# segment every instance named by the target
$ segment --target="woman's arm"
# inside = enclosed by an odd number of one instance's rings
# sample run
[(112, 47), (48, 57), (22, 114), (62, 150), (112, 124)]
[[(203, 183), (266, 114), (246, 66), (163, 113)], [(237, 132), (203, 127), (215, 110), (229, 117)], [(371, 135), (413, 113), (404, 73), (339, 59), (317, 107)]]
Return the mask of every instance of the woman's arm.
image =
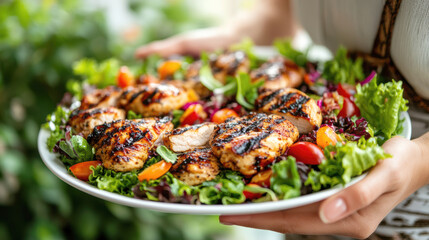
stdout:
[(412, 141), (399, 137), (392, 138), (383, 145), (384, 150), (394, 156), (379, 162), (363, 180), (321, 202), (289, 210), (261, 214), (234, 216), (221, 216), (219, 222), (230, 225), (238, 225), (262, 229), (267, 229), (283, 233), (312, 234), (332, 234), (350, 236), (356, 238), (366, 238), (373, 232), (382, 220), (393, 208), (419, 188), (429, 183), (429, 132), (425, 135)]
[(186, 54), (197, 55), (204, 51), (212, 51), (228, 47), (232, 44), (239, 42), (245, 37), (250, 37), (257, 45), (270, 45), (275, 38), (284, 37), (293, 37), (297, 29), (297, 26), (292, 13), (291, 0), (267, 0), (258, 2), (253, 11), (247, 12), (238, 16), (231, 22), (219, 27), (196, 30), (174, 36), (165, 40), (157, 41), (141, 47), (136, 52), (136, 57), (141, 58), (154, 53), (164, 56), (175, 54)]

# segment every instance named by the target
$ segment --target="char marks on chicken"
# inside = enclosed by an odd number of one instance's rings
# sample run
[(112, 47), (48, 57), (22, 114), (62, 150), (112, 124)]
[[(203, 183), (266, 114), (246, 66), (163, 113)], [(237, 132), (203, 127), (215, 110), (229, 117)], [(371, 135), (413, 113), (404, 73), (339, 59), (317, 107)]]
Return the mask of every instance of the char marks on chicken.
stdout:
[(96, 149), (95, 158), (102, 161), (105, 168), (121, 172), (141, 169), (148, 157), (149, 152), (160, 135), (165, 132), (173, 130), (173, 125), (171, 122), (171, 117), (166, 117), (162, 118), (154, 118), (130, 120), (120, 120), (96, 126), (87, 139), (89, 144), (90, 144)]
[(173, 165), (170, 171), (175, 177), (189, 185), (198, 185), (206, 181), (212, 180), (218, 175), (219, 171), (219, 163), (218, 159), (214, 156), (210, 148), (198, 148), (188, 152), (180, 153), (178, 156), (177, 162)]
[(317, 106), (316, 102), (304, 93), (296, 89), (290, 88), (283, 88), (285, 89), (270, 90), (262, 92), (255, 102), (255, 106), (258, 111), (268, 113), (275, 114), (283, 116), (293, 123), (298, 129), (300, 134), (304, 134), (321, 126), (322, 118), (321, 109)]
[(120, 97), (122, 90), (119, 88), (114, 86), (110, 86), (103, 89), (97, 89), (83, 96), (82, 100), (81, 101), (80, 110), (84, 110), (92, 108), (98, 108), (113, 107), (117, 106), (118, 98)]
[(244, 176), (250, 176), (255, 174), (259, 171), (263, 169), (275, 160), (275, 158), (285, 153), (286, 149), (298, 139), (298, 129), (285, 118), (277, 115), (268, 115), (264, 113), (252, 113), (241, 118), (229, 119), (224, 123), (220, 124), (216, 127), (210, 142), (214, 155), (218, 157), (222, 165), (226, 168), (241, 172)]
[(211, 56), (210, 63), (214, 78), (221, 82), (225, 85), (227, 76), (234, 76), (241, 72), (249, 72), (250, 66), (250, 62), (246, 54), (242, 51), (234, 51), (230, 52), (226, 52), (221, 54), (217, 56)]
[(269, 60), (258, 68), (250, 72), (251, 81), (255, 82), (263, 80), (264, 84), (261, 88), (274, 90), (278, 89), (292, 87), (296, 87), (300, 85), (303, 77), (304, 71), (301, 69), (294, 63), (282, 57), (276, 57)]
[(119, 100), (119, 106), (127, 111), (131, 110), (145, 117), (156, 116), (161, 116), (169, 114), (172, 111), (180, 108), (189, 101), (189, 95), (185, 89), (169, 84), (150, 83), (146, 85), (141, 85), (134, 87), (130, 87), (124, 90)]
[(76, 110), (71, 113), (69, 121), (69, 125), (71, 125), (74, 132), (78, 134), (81, 133), (85, 139), (91, 133), (95, 126), (114, 121), (115, 120), (125, 119), (126, 115), (124, 110), (112, 107), (108, 107), (106, 108), (95, 108), (83, 110)]

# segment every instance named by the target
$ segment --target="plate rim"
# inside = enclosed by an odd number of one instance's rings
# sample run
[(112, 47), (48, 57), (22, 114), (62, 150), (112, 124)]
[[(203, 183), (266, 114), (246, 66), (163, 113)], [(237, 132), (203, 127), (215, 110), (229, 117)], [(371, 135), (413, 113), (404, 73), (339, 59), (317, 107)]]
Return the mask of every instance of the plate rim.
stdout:
[[(69, 174), (64, 165), (56, 154), (49, 152), (47, 148), (46, 141), (49, 136), (49, 130), (41, 128), (38, 135), (38, 150), (43, 162), (53, 174), (69, 185), (95, 197), (111, 202), (132, 207), (144, 208), (161, 212), (200, 215), (220, 215), (249, 214), (267, 212), (289, 209), (309, 204), (320, 201), (350, 186), (363, 179), (367, 175), (364, 174), (354, 178), (352, 181), (344, 186), (339, 185), (329, 189), (294, 198), (283, 200), (258, 203), (248, 203), (225, 205), (196, 205), (176, 203), (169, 203), (146, 200), (129, 197), (99, 189), (87, 183), (76, 178)], [(401, 135), (407, 139), (411, 139), (411, 121), (408, 113), (404, 111), (401, 115), (405, 120), (403, 124), (404, 129)]]

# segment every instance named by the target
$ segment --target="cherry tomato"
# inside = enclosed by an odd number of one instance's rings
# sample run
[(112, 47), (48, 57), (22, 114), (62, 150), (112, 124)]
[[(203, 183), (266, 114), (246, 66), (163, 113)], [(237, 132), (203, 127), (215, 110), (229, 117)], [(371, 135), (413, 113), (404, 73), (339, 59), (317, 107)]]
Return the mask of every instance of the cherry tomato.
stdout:
[(339, 141), (341, 141), (341, 139), (335, 132), (332, 128), (328, 126), (320, 127), (316, 134), (316, 139), (317, 145), (323, 148), (324, 148), (329, 145), (337, 145), (335, 144)]
[[(245, 190), (244, 189), (243, 193), (246, 198), (247, 199), (251, 199), (249, 200), (260, 198), (262, 195), (262, 193), (255, 193)], [(260, 187), (259, 185), (251, 183), (250, 183), (245, 186), (254, 187)]]
[(87, 162), (82, 162), (72, 165), (70, 168), (71, 171), (75, 177), (83, 181), (88, 181), (89, 176), (90, 176), (93, 171), (89, 168), (92, 166), (96, 167), (102, 164), (102, 162), (100, 161), (85, 161)]
[(162, 176), (166, 173), (168, 172), (172, 165), (172, 163), (168, 162), (164, 161), (166, 160), (162, 160), (148, 167), (141, 172), (138, 176), (139, 181), (147, 180), (151, 180), (156, 179)]
[(181, 65), (180, 61), (170, 60), (162, 63), (158, 69), (158, 71), (160, 79), (164, 79), (171, 75), (173, 75), (176, 71), (180, 69)]
[(289, 147), (287, 154), (289, 156), (293, 156), (296, 160), (297, 162), (301, 162), (305, 164), (312, 165), (317, 165), (321, 163), (324, 158), (324, 156), (323, 152), (320, 147), (317, 146), (317, 145), (310, 142), (298, 142)]
[(193, 125), (198, 119), (199, 121), (199, 117), (198, 113), (194, 112), (192, 112), (186, 116), (181, 122), (182, 127), (183, 126), (188, 125)]
[(250, 182), (254, 184), (256, 184), (263, 187), (270, 187), (270, 179), (272, 175), (272, 170), (270, 169), (266, 170), (265, 170), (258, 173), (254, 176), (252, 178)]
[(124, 66), (122, 66), (119, 71), (118, 75), (117, 76), (117, 85), (122, 88), (128, 87), (129, 86), (133, 84), (134, 78), (130, 71), (128, 67)]
[(344, 98), (343, 101), (343, 105), (338, 115), (340, 117), (345, 117), (360, 116), (360, 111), (356, 104), (351, 100), (348, 98)]
[(352, 96), (351, 92), (354, 92), (354, 86), (350, 85), (347, 85), (339, 83), (337, 89), (338, 94), (344, 97), (345, 98), (351, 99), (353, 95)]
[(193, 125), (196, 121), (205, 119), (207, 116), (201, 104), (193, 104), (187, 108), (181, 117), (180, 120), (182, 126), (187, 125)]
[(225, 122), (228, 118), (233, 117), (239, 117), (237, 113), (233, 110), (231, 109), (225, 108), (216, 112), (213, 116), (211, 120), (213, 122), (219, 124)]

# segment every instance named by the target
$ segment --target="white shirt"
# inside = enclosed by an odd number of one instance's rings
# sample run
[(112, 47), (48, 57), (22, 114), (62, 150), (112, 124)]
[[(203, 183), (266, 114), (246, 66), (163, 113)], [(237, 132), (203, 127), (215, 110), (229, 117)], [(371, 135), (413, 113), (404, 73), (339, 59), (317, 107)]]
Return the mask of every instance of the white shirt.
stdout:
[[(373, 43), (377, 32), (385, 0), (294, 0), (294, 12), (302, 26), (309, 34), (314, 42), (318, 44), (325, 45), (334, 52), (340, 44), (348, 49), (366, 52), (371, 52)], [(420, 96), (429, 99), (429, 0), (403, 0), (395, 23), (392, 39), (391, 48), (391, 55), (395, 64), (410, 84)]]

